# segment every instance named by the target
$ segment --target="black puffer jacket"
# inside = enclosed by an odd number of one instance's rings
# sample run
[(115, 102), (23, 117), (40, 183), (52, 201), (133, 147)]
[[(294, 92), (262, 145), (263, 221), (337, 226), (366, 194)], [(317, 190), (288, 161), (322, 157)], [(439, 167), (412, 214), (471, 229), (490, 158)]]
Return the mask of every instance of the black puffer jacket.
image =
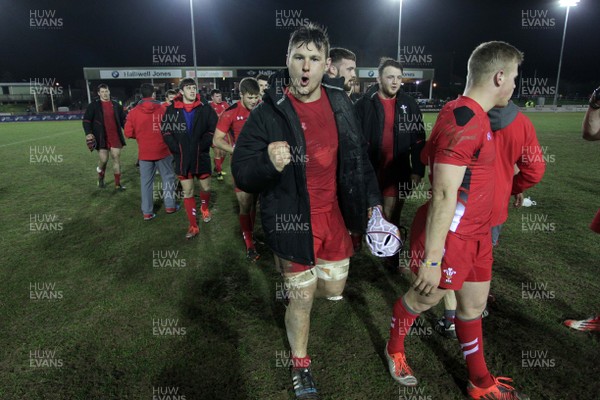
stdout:
[[(426, 138), (422, 114), (415, 100), (399, 90), (396, 97), (394, 123), (394, 156), (395, 164), (400, 167), (399, 176), (406, 180), (412, 173), (423, 177), (425, 168), (419, 157), (425, 143)], [(379, 85), (375, 84), (356, 102), (355, 107), (358, 115), (363, 133), (368, 144), (369, 157), (375, 170), (380, 166), (381, 148), (385, 118), (383, 106), (378, 95)]]
[[(298, 116), (284, 90), (283, 83), (291, 81), (286, 69), (270, 78), (271, 85), (260, 104), (252, 111), (237, 140), (232, 160), (232, 171), (237, 186), (244, 191), (261, 194), (261, 217), (268, 244), (279, 257), (306, 265), (315, 265), (312, 232), (310, 226), (310, 204), (306, 181), (305, 160), (305, 140)], [(338, 133), (337, 198), (347, 229), (363, 233), (366, 227), (368, 208), (382, 203), (375, 175), (367, 157), (366, 148), (352, 104), (342, 87), (343, 80), (324, 77), (322, 83), (333, 110)], [(292, 162), (280, 173), (275, 168), (269, 158), (267, 149), (269, 142), (285, 141), (294, 148)]]
[[(93, 134), (95, 138), (97, 146), (96, 147), (97, 150), (107, 148), (106, 133), (104, 125), (104, 117), (101, 100), (98, 98), (89, 104), (83, 117), (83, 121), (82, 122), (85, 135)], [(119, 138), (122, 146), (126, 145), (123, 133), (123, 128), (125, 124), (126, 117), (122, 106), (117, 102), (113, 100), (110, 100), (112, 104)]]
[(162, 119), (161, 129), (164, 140), (174, 157), (175, 171), (177, 175), (187, 176), (188, 174), (199, 175), (211, 173), (210, 149), (218, 118), (216, 113), (210, 105), (202, 103), (199, 96), (197, 96), (191, 132), (191, 137), (187, 132), (187, 123), (185, 117), (182, 95), (180, 93), (168, 107)]

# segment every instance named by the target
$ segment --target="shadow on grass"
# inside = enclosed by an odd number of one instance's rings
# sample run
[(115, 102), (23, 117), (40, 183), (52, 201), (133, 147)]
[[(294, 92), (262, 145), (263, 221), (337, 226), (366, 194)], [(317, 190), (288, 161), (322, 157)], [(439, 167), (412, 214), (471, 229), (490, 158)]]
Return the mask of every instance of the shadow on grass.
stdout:
[(177, 388), (188, 398), (211, 399), (250, 399), (244, 388), (245, 377), (241, 375), (239, 355), (240, 336), (241, 328), (236, 318), (235, 305), (240, 302), (239, 297), (245, 297), (243, 290), (248, 285), (248, 275), (237, 266), (234, 257), (225, 254), (218, 260), (210, 260), (213, 268), (206, 277), (196, 276), (185, 286), (180, 303), (182, 318), (188, 329), (186, 340), (178, 343), (171, 348), (172, 357), (153, 381), (153, 386)]

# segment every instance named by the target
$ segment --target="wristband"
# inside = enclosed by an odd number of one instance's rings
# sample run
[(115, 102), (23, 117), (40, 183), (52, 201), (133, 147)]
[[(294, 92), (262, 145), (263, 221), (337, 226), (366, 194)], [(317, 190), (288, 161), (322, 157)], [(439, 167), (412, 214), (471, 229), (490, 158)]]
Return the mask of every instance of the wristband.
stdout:
[(420, 262), (422, 263), (421, 264), (426, 267), (439, 267), (441, 266), (441, 262), (433, 262), (429, 260), (424, 260)]

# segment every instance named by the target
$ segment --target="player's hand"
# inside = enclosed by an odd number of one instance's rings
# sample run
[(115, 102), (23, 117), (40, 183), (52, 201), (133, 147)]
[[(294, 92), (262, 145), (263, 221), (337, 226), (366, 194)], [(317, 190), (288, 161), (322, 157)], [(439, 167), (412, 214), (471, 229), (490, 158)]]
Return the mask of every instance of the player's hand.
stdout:
[(86, 135), (86, 144), (88, 148), (90, 151), (91, 153), (96, 147), (96, 141), (94, 135), (90, 134), (88, 135)]
[(284, 141), (280, 141), (276, 142), (273, 142), (268, 145), (268, 151), (269, 157), (272, 163), (278, 172), (282, 172), (285, 167), (291, 162), (291, 157), (290, 148), (288, 143)]
[(440, 281), (441, 275), (441, 266), (433, 267), (429, 266), (421, 265), (418, 272), (416, 281), (412, 285), (415, 291), (424, 296), (428, 296), (436, 292)]
[(376, 206), (368, 208), (368, 218), (369, 220), (372, 216), (372, 213), (374, 208), (378, 208), (381, 214), (383, 215), (382, 205), (376, 205)]
[(519, 193), (514, 195), (514, 201), (513, 206), (516, 208), (520, 208), (523, 204), (524, 197), (523, 193)]

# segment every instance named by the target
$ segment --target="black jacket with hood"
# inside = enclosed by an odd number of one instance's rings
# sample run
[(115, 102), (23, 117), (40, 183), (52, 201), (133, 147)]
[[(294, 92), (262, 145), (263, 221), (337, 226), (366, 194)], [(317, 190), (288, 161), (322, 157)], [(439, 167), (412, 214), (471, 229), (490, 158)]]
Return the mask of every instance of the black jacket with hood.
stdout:
[[(420, 154), (425, 144), (426, 137), (422, 114), (415, 100), (411, 97), (400, 91), (396, 95), (394, 123), (394, 147), (393, 152), (395, 165), (400, 168), (399, 175), (402, 181), (408, 180), (412, 173), (423, 177), (425, 170), (425, 166), (420, 159)], [(368, 152), (370, 160), (376, 171), (380, 167), (381, 149), (385, 117), (383, 105), (378, 96), (379, 85), (375, 84), (356, 102), (355, 106), (363, 133), (368, 144)]]
[[(106, 131), (104, 124), (104, 117), (101, 100), (98, 98), (89, 104), (83, 117), (83, 121), (82, 122), (85, 135), (92, 134), (94, 135), (96, 142), (96, 150), (107, 149)], [(113, 108), (118, 135), (122, 146), (126, 145), (125, 139), (123, 133), (123, 128), (125, 124), (126, 116), (122, 106), (116, 101), (110, 100)]]
[(218, 118), (216, 113), (210, 105), (202, 103), (198, 94), (194, 103), (194, 113), (191, 130), (191, 135), (189, 134), (186, 119), (184, 113), (184, 105), (182, 96), (180, 93), (167, 108), (162, 120), (161, 127), (163, 138), (169, 149), (174, 157), (175, 171), (177, 175), (187, 176), (188, 174), (199, 175), (211, 173), (210, 149)]
[[(310, 203), (306, 180), (305, 158), (306, 154), (304, 134), (298, 117), (282, 84), (290, 81), (287, 69), (271, 76), (270, 86), (260, 104), (252, 111), (237, 140), (232, 159), (232, 171), (236, 184), (241, 190), (251, 193), (260, 193), (261, 218), (268, 245), (281, 258), (305, 265), (315, 265), (312, 230), (310, 223)], [(337, 190), (337, 198), (347, 229), (358, 232), (365, 232), (368, 207), (381, 204), (381, 197), (374, 172), (368, 160), (366, 148), (352, 104), (343, 89), (343, 80), (324, 76), (322, 84), (333, 111), (338, 133)], [(292, 162), (286, 166), (282, 172), (278, 172), (270, 160), (267, 148), (269, 144), (277, 141), (286, 141), (293, 149)], [(287, 229), (291, 225), (284, 223), (294, 220), (293, 228)]]

